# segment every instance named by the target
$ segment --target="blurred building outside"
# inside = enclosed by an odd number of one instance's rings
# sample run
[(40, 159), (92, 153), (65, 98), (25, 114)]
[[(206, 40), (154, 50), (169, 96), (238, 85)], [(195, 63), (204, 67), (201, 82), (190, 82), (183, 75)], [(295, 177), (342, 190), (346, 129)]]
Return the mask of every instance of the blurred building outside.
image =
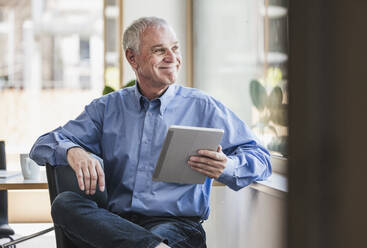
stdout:
[(16, 0), (12, 1), (0, 0), (0, 51), (3, 55), (0, 59), (0, 111), (2, 118), (0, 125), (0, 137), (6, 141), (8, 168), (15, 170), (12, 166), (18, 166), (18, 153), (27, 153), (38, 136), (63, 124), (68, 120), (74, 118), (82, 111), (82, 107), (96, 97), (100, 96), (103, 86), (103, 1), (95, 0), (74, 1), (70, 0)]

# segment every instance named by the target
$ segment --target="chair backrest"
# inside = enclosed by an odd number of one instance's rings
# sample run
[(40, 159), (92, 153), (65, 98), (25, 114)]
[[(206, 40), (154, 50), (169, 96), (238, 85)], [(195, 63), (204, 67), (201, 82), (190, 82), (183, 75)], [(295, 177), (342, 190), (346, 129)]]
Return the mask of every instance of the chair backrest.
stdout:
[[(77, 181), (76, 176), (74, 172), (70, 166), (52, 166), (46, 163), (46, 168), (48, 184), (50, 198), (51, 204), (59, 193), (66, 191), (70, 191), (75, 192), (81, 195), (86, 198), (93, 200), (97, 203), (99, 207), (106, 208), (107, 206), (107, 189), (103, 193), (97, 189), (95, 195), (87, 195), (82, 191), (79, 188)], [(56, 238), (57, 248), (77, 248), (71, 242), (65, 235), (62, 230), (55, 226), (55, 232)]]

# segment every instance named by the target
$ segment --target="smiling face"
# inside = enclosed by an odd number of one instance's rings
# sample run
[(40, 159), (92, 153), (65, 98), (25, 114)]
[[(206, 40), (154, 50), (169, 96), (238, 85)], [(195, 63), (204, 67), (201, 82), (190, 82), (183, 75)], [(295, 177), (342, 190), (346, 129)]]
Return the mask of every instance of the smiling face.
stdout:
[(155, 26), (147, 27), (141, 35), (140, 38), (140, 50), (138, 53), (129, 49), (126, 52), (126, 57), (136, 73), (139, 84), (138, 86), (159, 89), (166, 89), (171, 84), (175, 82), (181, 63), (181, 55), (179, 49), (179, 45), (175, 34), (170, 27), (165, 25), (156, 27)]

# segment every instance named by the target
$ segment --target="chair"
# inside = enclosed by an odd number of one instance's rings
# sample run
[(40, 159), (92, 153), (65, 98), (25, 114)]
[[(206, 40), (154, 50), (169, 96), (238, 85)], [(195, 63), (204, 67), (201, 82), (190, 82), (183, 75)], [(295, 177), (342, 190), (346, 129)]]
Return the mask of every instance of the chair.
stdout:
[[(8, 203), (7, 190), (0, 190), (0, 238), (9, 238), (11, 237), (9, 236), (14, 234), (14, 230), (8, 225)], [(5, 147), (5, 143), (4, 141), (0, 141), (0, 169), (2, 169), (6, 170), (6, 162)]]
[[(97, 189), (95, 194), (93, 196), (87, 195), (82, 191), (79, 188), (76, 177), (74, 172), (70, 166), (52, 166), (46, 163), (46, 168), (50, 199), (51, 204), (59, 193), (66, 191), (70, 191), (75, 192), (85, 197), (95, 201), (99, 207), (107, 208), (107, 189), (102, 192)], [(55, 226), (55, 234), (56, 238), (57, 248), (76, 248), (59, 227)], [(98, 158), (100, 162), (103, 167), (103, 161)]]

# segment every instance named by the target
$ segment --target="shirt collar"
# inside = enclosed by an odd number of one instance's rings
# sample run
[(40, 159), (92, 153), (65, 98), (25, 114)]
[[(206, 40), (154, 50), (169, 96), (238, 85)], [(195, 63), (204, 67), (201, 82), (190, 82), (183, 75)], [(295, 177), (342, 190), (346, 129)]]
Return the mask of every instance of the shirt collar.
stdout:
[(143, 103), (142, 98), (143, 97), (139, 90), (138, 85), (137, 83), (136, 83), (134, 91), (135, 100), (138, 111), (141, 111), (143, 107)]
[[(163, 114), (166, 109), (166, 108), (170, 102), (174, 97), (176, 93), (176, 86), (177, 85), (173, 84), (169, 86), (162, 96), (157, 99), (160, 101), (160, 114), (163, 115)], [(144, 101), (147, 100), (142, 94), (140, 92), (138, 84), (135, 85), (134, 93), (137, 105), (138, 111), (141, 111), (143, 108), (144, 110)], [(144, 98), (146, 99), (144, 100), (143, 100)]]
[(162, 116), (165, 111), (171, 100), (175, 97), (176, 93), (176, 86), (177, 85), (173, 84), (171, 85), (170, 85), (164, 94), (159, 98), (161, 103), (160, 109), (160, 113)]

